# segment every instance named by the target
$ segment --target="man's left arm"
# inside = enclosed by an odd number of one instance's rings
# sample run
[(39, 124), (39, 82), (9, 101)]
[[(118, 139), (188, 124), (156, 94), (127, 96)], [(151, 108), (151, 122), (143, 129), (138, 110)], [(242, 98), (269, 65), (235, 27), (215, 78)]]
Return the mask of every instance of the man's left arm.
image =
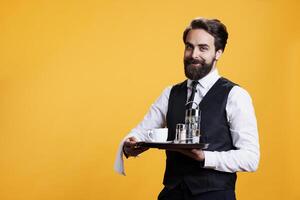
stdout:
[(203, 151), (205, 160), (204, 164), (204, 168), (211, 168), (219, 171), (230, 172), (244, 171), (248, 171), (252, 172), (257, 170), (259, 162), (260, 157), (259, 146), (257, 123), (251, 97), (246, 90), (238, 86), (232, 88), (229, 94), (227, 103), (226, 107), (227, 117), (233, 142), (233, 145), (237, 148), (233, 150), (221, 152), (212, 151)]
[(205, 151), (194, 149), (190, 151), (185, 150), (179, 151), (182, 153), (196, 160), (201, 162), (201, 165), (205, 168), (209, 168), (220, 171), (227, 172), (247, 171), (252, 172), (257, 170), (259, 162), (260, 157), (257, 124), (254, 110), (251, 98), (247, 91), (242, 88), (238, 86), (232, 88), (229, 94), (227, 104), (226, 106), (227, 118), (230, 128), (233, 144), (236, 148), (235, 150), (223, 151), (224, 152), (210, 151)]

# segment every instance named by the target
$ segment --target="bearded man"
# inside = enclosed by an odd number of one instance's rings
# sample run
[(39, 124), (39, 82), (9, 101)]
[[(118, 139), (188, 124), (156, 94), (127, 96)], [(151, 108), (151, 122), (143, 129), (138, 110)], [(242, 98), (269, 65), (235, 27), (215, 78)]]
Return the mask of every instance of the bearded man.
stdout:
[(209, 147), (204, 150), (195, 149), (187, 150), (170, 151), (166, 150), (166, 168), (163, 182), (164, 187), (157, 198), (161, 200), (165, 199), (170, 200), (184, 199), (193, 200), (212, 200), (225, 199), (232, 200), (236, 199), (235, 194), (236, 172), (243, 171), (252, 172), (257, 170), (260, 156), (257, 123), (251, 98), (247, 91), (232, 81), (220, 76), (216, 64), (223, 54), (227, 42), (228, 34), (225, 25), (216, 19), (195, 18), (183, 32), (183, 41), (185, 45), (184, 56), (184, 70), (187, 80), (171, 87), (167, 87), (152, 106), (141, 123), (130, 132), (121, 143), (115, 164), (115, 171), (124, 174), (123, 161), (123, 153), (126, 157), (137, 156), (148, 148), (136, 148), (136, 142), (144, 140), (148, 130), (157, 128), (168, 127), (168, 140), (175, 140), (176, 123), (184, 123), (186, 103), (192, 96), (192, 100), (198, 104), (201, 111), (201, 143), (209, 143)]

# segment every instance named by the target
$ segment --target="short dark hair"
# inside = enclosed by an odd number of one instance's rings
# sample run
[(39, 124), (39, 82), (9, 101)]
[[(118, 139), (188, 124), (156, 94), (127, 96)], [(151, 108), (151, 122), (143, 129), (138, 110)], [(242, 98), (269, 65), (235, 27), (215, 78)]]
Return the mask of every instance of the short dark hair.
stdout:
[(216, 50), (216, 51), (220, 49), (223, 51), (224, 51), (227, 41), (228, 37), (228, 33), (226, 27), (220, 20), (216, 19), (196, 18), (192, 20), (190, 24), (185, 30), (183, 34), (183, 39), (184, 43), (186, 42), (186, 38), (190, 30), (195, 29), (202, 29), (204, 30), (214, 37), (214, 43)]

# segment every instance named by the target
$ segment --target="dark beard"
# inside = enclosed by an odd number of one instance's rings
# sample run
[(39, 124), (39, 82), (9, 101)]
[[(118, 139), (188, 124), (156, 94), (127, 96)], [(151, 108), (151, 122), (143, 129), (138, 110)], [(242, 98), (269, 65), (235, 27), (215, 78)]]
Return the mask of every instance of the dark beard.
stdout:
[[(211, 63), (205, 63), (205, 61), (201, 61), (192, 59), (185, 59), (184, 62), (184, 66), (185, 76), (190, 79), (193, 80), (198, 80), (202, 78), (208, 74), (211, 70), (213, 66), (213, 64), (215, 59), (213, 59)], [(199, 62), (200, 66), (191, 66), (191, 64), (198, 64)]]

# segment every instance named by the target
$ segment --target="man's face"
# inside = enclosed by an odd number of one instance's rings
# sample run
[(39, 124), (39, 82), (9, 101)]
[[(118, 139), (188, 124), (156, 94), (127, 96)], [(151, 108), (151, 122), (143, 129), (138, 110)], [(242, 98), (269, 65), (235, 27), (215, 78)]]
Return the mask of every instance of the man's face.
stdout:
[(193, 29), (189, 31), (189, 32), (186, 38), (185, 44), (184, 59), (184, 65), (185, 73), (186, 77), (192, 80), (198, 80), (202, 78), (207, 75), (215, 64), (216, 60), (216, 53), (214, 43), (214, 37), (202, 29)]

